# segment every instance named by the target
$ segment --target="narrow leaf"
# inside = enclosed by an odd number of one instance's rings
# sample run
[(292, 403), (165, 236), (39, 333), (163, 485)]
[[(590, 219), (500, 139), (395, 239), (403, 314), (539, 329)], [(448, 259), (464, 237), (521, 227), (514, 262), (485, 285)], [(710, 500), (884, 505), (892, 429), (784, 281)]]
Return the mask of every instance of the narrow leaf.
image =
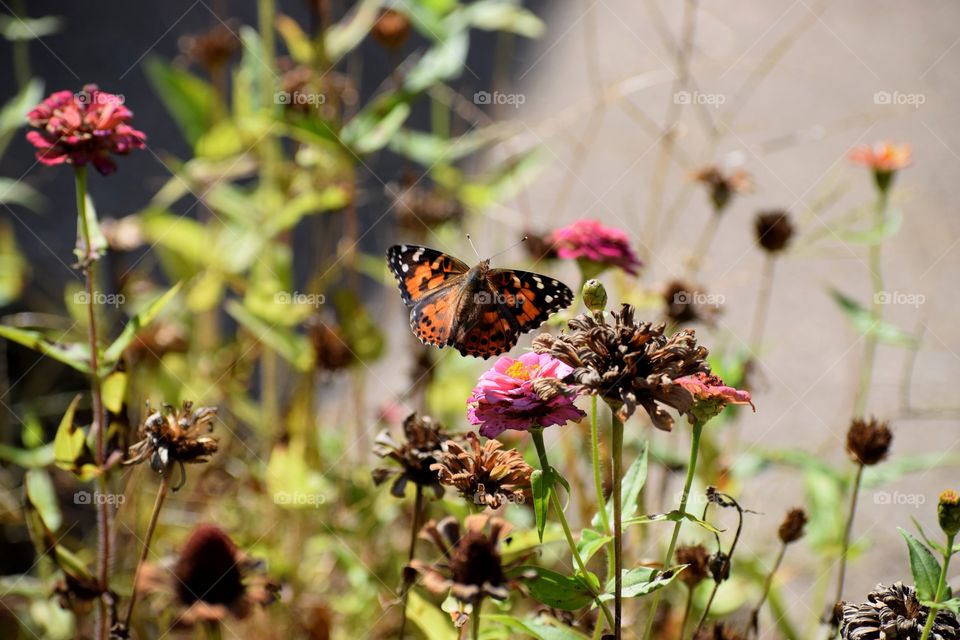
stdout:
[(911, 570), (916, 587), (918, 598), (922, 600), (934, 600), (941, 570), (940, 565), (931, 552), (918, 540), (902, 528), (898, 528), (908, 547)]

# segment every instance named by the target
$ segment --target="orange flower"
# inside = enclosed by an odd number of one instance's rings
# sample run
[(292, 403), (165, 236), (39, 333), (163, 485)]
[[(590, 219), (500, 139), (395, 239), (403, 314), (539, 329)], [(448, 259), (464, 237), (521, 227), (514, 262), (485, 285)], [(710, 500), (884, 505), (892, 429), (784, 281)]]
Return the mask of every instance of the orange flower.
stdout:
[(874, 145), (862, 145), (855, 148), (849, 153), (849, 159), (852, 163), (870, 168), (879, 173), (893, 173), (910, 165), (912, 160), (911, 155), (911, 149), (908, 144), (898, 145), (885, 141)]

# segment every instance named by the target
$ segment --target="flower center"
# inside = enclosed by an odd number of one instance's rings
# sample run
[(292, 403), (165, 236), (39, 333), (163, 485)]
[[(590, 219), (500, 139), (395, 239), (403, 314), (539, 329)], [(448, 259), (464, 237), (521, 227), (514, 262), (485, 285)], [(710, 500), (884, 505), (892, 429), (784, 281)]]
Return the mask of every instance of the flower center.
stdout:
[(515, 379), (526, 381), (530, 379), (540, 367), (537, 365), (526, 366), (522, 361), (517, 360), (506, 369), (506, 374)]

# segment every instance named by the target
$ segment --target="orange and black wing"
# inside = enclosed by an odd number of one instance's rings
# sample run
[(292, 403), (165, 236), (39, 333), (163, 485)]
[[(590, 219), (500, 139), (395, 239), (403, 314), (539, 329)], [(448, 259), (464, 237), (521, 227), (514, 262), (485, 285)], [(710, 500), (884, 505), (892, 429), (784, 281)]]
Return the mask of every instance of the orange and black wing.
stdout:
[(457, 259), (442, 252), (425, 247), (413, 245), (394, 245), (387, 250), (388, 266), (398, 282), (403, 301), (408, 306), (412, 306), (427, 295), (444, 287), (455, 284), (469, 269), (468, 265)]
[(573, 292), (563, 283), (549, 276), (524, 271), (496, 269), (489, 273), (488, 278), (491, 288), (504, 309), (516, 320), (521, 334), (537, 328), (556, 312), (569, 306), (574, 300)]

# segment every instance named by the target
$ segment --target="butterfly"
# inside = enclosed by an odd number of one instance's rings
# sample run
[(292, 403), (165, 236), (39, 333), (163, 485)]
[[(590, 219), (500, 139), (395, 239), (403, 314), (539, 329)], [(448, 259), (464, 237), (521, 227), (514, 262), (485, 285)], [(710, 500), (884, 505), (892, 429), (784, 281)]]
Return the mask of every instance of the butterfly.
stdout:
[(403, 302), (411, 308), (410, 327), (422, 343), (441, 347), (452, 346), (462, 354), (483, 358), (501, 354), (515, 346), (521, 334), (539, 327), (550, 315), (570, 305), (574, 295), (566, 285), (550, 277), (523, 271), (491, 268), (489, 258), (471, 268), (459, 259), (434, 249), (412, 245), (394, 245), (387, 250), (388, 265), (398, 281)]

